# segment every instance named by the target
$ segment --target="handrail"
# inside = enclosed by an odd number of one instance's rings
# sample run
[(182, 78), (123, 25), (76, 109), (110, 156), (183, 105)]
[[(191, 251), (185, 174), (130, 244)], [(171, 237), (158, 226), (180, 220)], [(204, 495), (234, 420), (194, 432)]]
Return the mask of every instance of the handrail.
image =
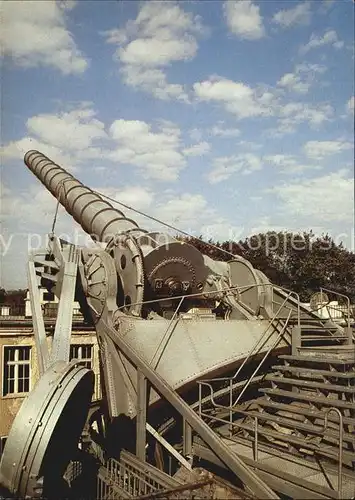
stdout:
[[(257, 354), (263, 346), (269, 339), (271, 335), (266, 339), (264, 343), (258, 349), (259, 344), (263, 339), (267, 332), (272, 325), (275, 320), (276, 320), (279, 313), (282, 309), (287, 301), (290, 295), (290, 293), (284, 300), (281, 304), (277, 311), (271, 319), (269, 319), (269, 323), (263, 334), (254, 346), (252, 350), (250, 350), (247, 356), (237, 370), (235, 374), (231, 377), (223, 377), (208, 379), (204, 379), (204, 382), (223, 381), (228, 381), (231, 379), (235, 379), (239, 374), (241, 370), (249, 359), (253, 354)], [(286, 321), (288, 321), (291, 314), (290, 314)], [(258, 348), (257, 352), (254, 351)], [(291, 309), (290, 313), (293, 311)]]
[(291, 311), (290, 311), (287, 319), (285, 322), (274, 343), (268, 350), (265, 354), (263, 358), (260, 362), (257, 367), (252, 374), (242, 390), (239, 394), (236, 400), (233, 404), (233, 406), (236, 406), (240, 399), (243, 394), (248, 387), (255, 376), (258, 372), (263, 363), (270, 353), (272, 349), (274, 349), (280, 338), (282, 336), (286, 329), (291, 315)]
[(258, 354), (260, 350), (270, 338), (273, 333), (273, 331), (268, 337), (261, 346), (258, 347), (259, 343), (263, 339), (270, 327), (276, 319), (279, 312), (283, 307), (289, 296), (287, 296), (272, 319), (270, 321), (268, 326), (251, 351), (249, 351), (248, 356), (243, 361), (236, 372), (232, 377), (224, 377), (197, 381), (199, 388), (199, 399), (202, 395), (201, 385), (203, 385), (209, 388), (211, 401), (215, 408), (222, 408), (223, 406), (215, 402), (214, 397), (214, 393), (212, 385), (208, 382), (223, 381), (229, 381), (230, 387), (229, 386), (230, 394), (230, 406), (233, 407), (239, 402), (241, 396), (249, 385), (271, 351), (276, 346), (288, 325), (288, 324), (292, 311), (290, 311), (287, 319), (281, 330), (278, 334), (273, 344), (269, 348), (256, 369), (246, 383), (246, 384), (239, 395), (236, 402), (233, 403), (232, 398), (232, 394), (233, 382), (236, 378), (245, 364), (253, 354)]
[(325, 413), (324, 418), (324, 426), (323, 430), (324, 434), (328, 425), (328, 417), (329, 413), (334, 412), (338, 415), (339, 419), (339, 452), (338, 475), (338, 496), (340, 500), (342, 497), (342, 467), (343, 445), (343, 416), (339, 409), (334, 407), (330, 407)]
[(295, 295), (297, 300), (297, 326), (299, 327), (301, 326), (300, 319), (300, 296), (297, 292), (287, 289), (287, 288), (275, 285), (273, 285), (273, 290), (275, 289), (279, 289), (286, 292), (290, 295)]
[(350, 301), (349, 297), (345, 295), (327, 288), (323, 287), (320, 288), (321, 298), (322, 296), (323, 291), (330, 293), (331, 293), (334, 295), (345, 298), (347, 303), (347, 326), (350, 330)]
[[(328, 426), (328, 416), (331, 412), (335, 412), (339, 418), (339, 449), (338, 472), (338, 498), (341, 499), (342, 497), (342, 471), (343, 449), (343, 416), (340, 410), (334, 407), (330, 407), (325, 411), (324, 416), (324, 426), (322, 432), (324, 437)], [(267, 418), (262, 416), (254, 415), (254, 458), (255, 462), (258, 462), (258, 455), (259, 439), (258, 441), (259, 420)], [(199, 417), (205, 416), (212, 420), (226, 422), (227, 421), (222, 418), (204, 414), (201, 412)], [(244, 414), (237, 409), (233, 408), (232, 412)], [(231, 427), (239, 425), (232, 422), (229, 422)], [(220, 406), (224, 409), (230, 409), (226, 406)]]

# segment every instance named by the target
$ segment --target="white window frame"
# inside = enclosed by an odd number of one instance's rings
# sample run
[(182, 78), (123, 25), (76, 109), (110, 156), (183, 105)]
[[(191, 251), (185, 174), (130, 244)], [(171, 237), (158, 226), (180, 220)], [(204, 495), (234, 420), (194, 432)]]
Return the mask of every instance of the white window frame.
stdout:
[[(86, 343), (79, 343), (77, 344), (75, 343), (70, 345), (70, 348), (74, 347), (78, 349), (78, 356), (76, 357), (70, 358), (72, 359), (76, 359), (81, 363), (85, 363), (90, 362), (90, 369), (93, 369), (93, 344), (89, 343), (85, 344)], [(83, 358), (82, 355), (82, 350), (83, 346), (85, 348), (90, 347), (90, 354), (91, 354), (90, 358)]]
[[(31, 391), (32, 373), (32, 346), (27, 344), (28, 345), (18, 345), (4, 345), (2, 352), (2, 385), (1, 392), (3, 398), (19, 397), (23, 396), (27, 394)], [(5, 382), (8, 383), (8, 380), (5, 380), (5, 351), (7, 348), (11, 348), (15, 350), (15, 359), (6, 363), (7, 365), (11, 365), (15, 367), (14, 382), (14, 392), (7, 392), (5, 395)], [(18, 392), (19, 378), (19, 366), (29, 364), (29, 390), (25, 392)], [(29, 348), (29, 360), (19, 360), (19, 350), (22, 348)]]

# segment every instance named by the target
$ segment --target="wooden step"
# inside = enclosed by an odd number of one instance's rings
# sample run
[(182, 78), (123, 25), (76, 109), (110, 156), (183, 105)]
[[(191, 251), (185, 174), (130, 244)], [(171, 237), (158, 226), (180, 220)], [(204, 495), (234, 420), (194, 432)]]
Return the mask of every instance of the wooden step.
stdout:
[[(329, 390), (329, 392), (342, 392), (350, 394), (355, 394), (355, 386), (346, 386), (338, 385), (327, 383), (323, 383), (315, 381), (309, 381), (296, 378), (290, 378), (279, 376), (272, 374), (268, 374), (270, 375), (266, 375), (265, 379), (276, 383), (280, 383), (295, 386), (308, 387), (316, 389), (320, 389)], [(355, 408), (355, 400), (354, 402), (354, 410)]]
[[(277, 423), (281, 426), (293, 429), (298, 429), (302, 431), (320, 436), (324, 436), (325, 439), (329, 438), (334, 439), (338, 442), (339, 440), (339, 432), (337, 431), (327, 429), (324, 433), (324, 426), (309, 424), (304, 423), (294, 419), (290, 416), (291, 417), (283, 417), (274, 415), (264, 412), (249, 411), (236, 409), (235, 412), (244, 416), (245, 417), (255, 418), (256, 416), (259, 420), (263, 420)], [(347, 442), (355, 444), (355, 435), (349, 433), (343, 432), (343, 440)], [(292, 411), (290, 408), (290, 414)]]
[(314, 368), (314, 369), (306, 367), (295, 366), (279, 365), (275, 365), (271, 368), (276, 371), (288, 372), (292, 373), (299, 374), (306, 377), (313, 378), (317, 378), (317, 374), (320, 377), (338, 378), (345, 379), (355, 379), (355, 372), (343, 372), (324, 370)]
[[(337, 461), (339, 460), (339, 446), (331, 447), (321, 446), (305, 439), (291, 435), (282, 433), (268, 428), (267, 429), (260, 426), (258, 428), (258, 436), (272, 437), (276, 440), (295, 445), (313, 452), (318, 455), (333, 459)], [(253, 437), (255, 430), (253, 424), (250, 424), (233, 422), (233, 427), (250, 432)], [(350, 464), (355, 461), (355, 453), (342, 449), (343, 463)], [(224, 432), (229, 433), (227, 427)], [(269, 443), (276, 444), (275, 442), (268, 441)], [(228, 439), (228, 436), (222, 436)]]
[[(235, 441), (232, 442), (224, 437), (223, 442), (240, 456), (244, 462), (255, 470), (256, 474), (264, 480), (272, 489), (283, 494), (288, 498), (303, 499), (310, 498), (317, 500), (338, 499), (337, 491), (320, 485), (314, 481), (310, 482), (303, 478), (289, 473), (287, 467), (277, 467), (268, 465), (267, 462), (255, 461), (244, 453), (240, 453), (240, 444), (245, 447), (252, 443), (235, 436)], [(201, 459), (215, 464), (220, 467), (226, 467), (224, 463), (219, 460), (210, 448), (205, 445), (202, 440), (195, 438), (194, 445), (195, 455)], [(260, 449), (266, 449), (265, 445), (260, 443)], [(281, 450), (275, 450), (281, 454)]]
[(355, 411), (353, 402), (342, 401), (340, 400), (323, 397), (316, 397), (310, 396), (304, 393), (293, 392), (279, 389), (261, 388), (258, 391), (271, 396), (284, 397), (290, 399), (298, 400), (315, 404), (331, 406), (341, 409), (347, 409)]
[(292, 361), (308, 362), (315, 363), (319, 363), (335, 365), (354, 365), (355, 368), (355, 359), (352, 360), (350, 359), (333, 358), (319, 357), (316, 356), (311, 358), (310, 356), (295, 355), (289, 354), (279, 355), (278, 358), (287, 360)]
[(348, 341), (348, 337), (344, 335), (338, 336), (328, 335), (330, 336), (320, 335), (317, 336), (313, 335), (304, 335), (302, 334), (301, 340), (304, 341), (337, 341), (339, 340)]
[[(317, 410), (311, 410), (311, 409), (299, 406), (276, 402), (265, 398), (261, 398), (254, 401), (253, 403), (264, 408), (273, 409), (276, 411), (285, 411), (304, 416), (310, 419), (324, 419), (325, 413), (321, 411)], [(343, 416), (343, 425), (347, 425), (355, 427), (355, 418), (347, 417)], [(328, 421), (339, 425), (339, 418), (331, 413), (328, 416)]]
[[(302, 493), (296, 493), (292, 498), (302, 499), (307, 498), (317, 498), (317, 494), (325, 494), (327, 498), (338, 498), (337, 490), (333, 489), (328, 489), (331, 483), (335, 489), (337, 485), (338, 472), (335, 468), (322, 470), (324, 466), (324, 461), (318, 471), (314, 470), (315, 462), (310, 462), (299, 457), (296, 457), (277, 449), (270, 448), (261, 443), (258, 444), (259, 451), (259, 459), (255, 461), (254, 453), (248, 453), (248, 448), (250, 449), (251, 442), (240, 437), (234, 437), (231, 447), (242, 459), (246, 464), (251, 466), (257, 470), (269, 470), (273, 478), (276, 476), (283, 480), (286, 487), (284, 491), (277, 489), (289, 496), (291, 493), (288, 487), (296, 485), (305, 487), (310, 491)], [(343, 478), (342, 498), (352, 498), (354, 493), (355, 477), (355, 473), (343, 468), (342, 474)], [(324, 480), (327, 476), (328, 481)], [(227, 439), (223, 440), (227, 443)]]

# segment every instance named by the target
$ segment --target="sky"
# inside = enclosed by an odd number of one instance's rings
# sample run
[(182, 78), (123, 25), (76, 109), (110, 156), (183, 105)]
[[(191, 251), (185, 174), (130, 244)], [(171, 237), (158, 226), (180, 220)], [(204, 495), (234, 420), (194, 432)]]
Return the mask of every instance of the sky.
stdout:
[[(194, 235), (221, 241), (238, 240), (252, 234), (271, 230), (306, 231), (311, 229), (317, 234), (327, 233), (354, 251), (354, 2), (350, 0), (284, 1), (231, 0), (178, 2), (132, 1), (27, 1), (7, 1), (2, 3), (1, 179), (1, 237), (1, 287), (13, 288), (26, 286), (26, 266), (28, 251), (44, 245), (56, 211), (56, 201), (23, 164), (23, 155), (29, 149), (37, 149), (68, 170), (86, 185)], [(80, 245), (88, 243), (79, 226), (61, 208), (56, 225), (56, 233)], [(146, 229), (157, 229), (156, 223), (125, 211)]]

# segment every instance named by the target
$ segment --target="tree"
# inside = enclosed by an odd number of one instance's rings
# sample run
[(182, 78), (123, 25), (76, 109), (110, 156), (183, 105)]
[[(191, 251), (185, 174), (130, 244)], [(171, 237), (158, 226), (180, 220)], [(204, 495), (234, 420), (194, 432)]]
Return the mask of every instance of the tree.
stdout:
[(203, 253), (217, 260), (229, 260), (233, 258), (229, 254), (240, 255), (250, 261), (253, 266), (265, 273), (272, 283), (288, 288), (300, 294), (301, 300), (308, 301), (311, 295), (321, 287), (327, 288), (346, 295), (355, 302), (355, 254), (346, 249), (342, 244), (336, 244), (329, 235), (316, 236), (313, 231), (300, 233), (282, 232), (270, 232), (257, 234), (238, 242), (227, 241), (222, 243), (211, 241), (204, 243), (194, 238), (185, 240), (195, 246)]

